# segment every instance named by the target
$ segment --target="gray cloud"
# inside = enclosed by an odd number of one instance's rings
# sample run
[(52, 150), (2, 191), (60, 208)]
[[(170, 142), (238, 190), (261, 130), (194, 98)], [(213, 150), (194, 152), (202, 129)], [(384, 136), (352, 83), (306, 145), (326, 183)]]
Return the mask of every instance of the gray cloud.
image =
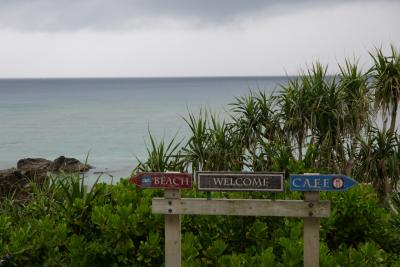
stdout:
[(323, 1), (313, 0), (288, 0), (282, 1), (272, 0), (146, 0), (1, 0), (0, 5), (0, 28), (24, 31), (73, 31), (83, 29), (106, 30), (129, 30), (149, 26), (156, 24), (161, 25), (165, 22), (171, 21), (179, 23), (194, 25), (219, 25), (239, 20), (250, 14), (261, 14), (265, 16), (277, 16), (286, 12), (295, 12), (299, 9), (305, 9), (323, 5), (335, 5), (341, 2), (350, 2), (343, 0), (327, 0)]

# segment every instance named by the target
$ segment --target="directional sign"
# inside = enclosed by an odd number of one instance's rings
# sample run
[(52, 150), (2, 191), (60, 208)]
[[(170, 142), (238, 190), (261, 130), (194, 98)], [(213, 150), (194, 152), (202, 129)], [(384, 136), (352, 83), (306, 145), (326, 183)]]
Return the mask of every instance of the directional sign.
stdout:
[(290, 175), (290, 190), (293, 191), (344, 191), (357, 184), (356, 181), (344, 175), (338, 174), (327, 174), (323, 175), (317, 174), (304, 174), (302, 175), (298, 174)]
[(265, 173), (259, 172), (255, 173), (243, 172), (196, 172), (195, 175), (198, 187), (198, 190), (203, 191), (272, 191), (270, 192), (279, 191), (283, 191), (283, 185), (284, 173)]
[(192, 175), (187, 173), (175, 173), (153, 172), (149, 172), (145, 173), (141, 173), (129, 179), (129, 182), (135, 184), (139, 187), (146, 188), (173, 189), (185, 189), (192, 188)]

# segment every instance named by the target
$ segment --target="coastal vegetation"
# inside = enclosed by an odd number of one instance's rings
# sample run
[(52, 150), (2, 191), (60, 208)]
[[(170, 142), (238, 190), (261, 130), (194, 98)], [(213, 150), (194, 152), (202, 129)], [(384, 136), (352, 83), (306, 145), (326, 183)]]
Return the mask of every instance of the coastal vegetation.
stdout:
[[(346, 60), (337, 75), (328, 75), (328, 67), (317, 62), (279, 86), (273, 94), (269, 95), (262, 91), (254, 91), (245, 96), (236, 98), (229, 106), (229, 118), (222, 119), (208, 110), (202, 110), (197, 114), (190, 112), (185, 120), (191, 134), (184, 140), (158, 140), (150, 134), (147, 159), (140, 160), (133, 172), (152, 171), (183, 171), (192, 172), (198, 170), (229, 171), (283, 171), (287, 174), (308, 172), (327, 173), (344, 173), (359, 181), (360, 185), (344, 193), (321, 193), (321, 198), (332, 200), (332, 213), (329, 218), (321, 219), (320, 258), (321, 266), (400, 266), (400, 195), (398, 191), (400, 176), (400, 137), (397, 131), (397, 112), (400, 99), (400, 54), (393, 45), (387, 56), (380, 47), (371, 52), (371, 67), (365, 70), (361, 69), (356, 60)], [(123, 179), (115, 185), (96, 183), (90, 190), (85, 186), (84, 177), (76, 174), (60, 174), (48, 178), (42, 186), (33, 185), (30, 202), (21, 202), (11, 196), (0, 200), (0, 266), (162, 266), (164, 258), (164, 229), (163, 216), (151, 214), (151, 198), (163, 194), (162, 190), (141, 190)], [(183, 266), (302, 266), (303, 250), (302, 231), (303, 223), (301, 219), (264, 217), (184, 216), (182, 226), (183, 239), (182, 244)], [(289, 191), (287, 187), (283, 193), (212, 193), (212, 198), (302, 199), (302, 193)], [(193, 189), (181, 192), (186, 197), (206, 197), (206, 194)]]

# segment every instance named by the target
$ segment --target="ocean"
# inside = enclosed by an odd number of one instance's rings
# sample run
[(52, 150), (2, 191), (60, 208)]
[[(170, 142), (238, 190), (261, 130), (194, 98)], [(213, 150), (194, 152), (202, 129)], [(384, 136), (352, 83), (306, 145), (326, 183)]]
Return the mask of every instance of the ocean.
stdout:
[(233, 102), (235, 98), (248, 94), (250, 90), (272, 92), (278, 85), (287, 82), (287, 77), (208, 77), (206, 78), (104, 78), (66, 79), (0, 79), (0, 169), (15, 167), (19, 159), (30, 157), (40, 157), (52, 160), (61, 155), (77, 158), (83, 162), (88, 154), (88, 162), (96, 168), (89, 173), (90, 180), (97, 176), (94, 172), (107, 171), (111, 176), (104, 176), (100, 179), (107, 182), (112, 178), (115, 183), (120, 177), (128, 177), (137, 163), (137, 158), (144, 160), (146, 156), (146, 143), (150, 132), (158, 140), (164, 137), (167, 141), (176, 135), (179, 140), (186, 138), (188, 129), (183, 119), (189, 112), (198, 113), (202, 108), (206, 108), (222, 117), (227, 117), (228, 104)]

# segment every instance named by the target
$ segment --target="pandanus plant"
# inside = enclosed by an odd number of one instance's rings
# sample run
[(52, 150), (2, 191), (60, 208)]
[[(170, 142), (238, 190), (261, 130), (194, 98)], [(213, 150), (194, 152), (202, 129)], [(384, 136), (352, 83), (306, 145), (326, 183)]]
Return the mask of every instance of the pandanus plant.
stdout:
[(211, 142), (209, 149), (209, 157), (208, 164), (207, 168), (212, 170), (221, 171), (238, 171), (242, 170), (243, 164), (242, 148), (240, 146), (240, 140), (239, 136), (234, 132), (231, 124), (226, 122), (225, 120), (219, 121), (216, 116), (211, 116), (211, 124), (209, 130)]
[(357, 156), (357, 166), (356, 175), (359, 180), (371, 183), (377, 191), (378, 194), (382, 202), (388, 199), (393, 189), (395, 189), (400, 178), (400, 163), (399, 150), (400, 148), (399, 135), (395, 134), (386, 129), (381, 130), (374, 127), (368, 131), (367, 137), (360, 140), (360, 150)]
[(241, 97), (237, 97), (235, 102), (230, 104), (233, 114), (231, 117), (233, 121), (234, 130), (240, 137), (240, 146), (248, 150), (251, 155), (256, 156), (259, 141), (262, 131), (262, 126), (260, 118), (260, 107), (252, 92), (249, 95)]
[(271, 154), (267, 151), (269, 147), (275, 144), (276, 142), (281, 143), (283, 139), (281, 137), (285, 136), (281, 127), (278, 115), (276, 103), (276, 98), (271, 95), (267, 96), (265, 92), (261, 91), (257, 93), (252, 92), (248, 95), (243, 97), (237, 98), (235, 102), (231, 103), (232, 121), (231, 125), (233, 133), (238, 141), (237, 145), (241, 147), (243, 158), (243, 165), (252, 170), (257, 171), (268, 170), (271, 164)]
[(319, 156), (318, 167), (324, 167), (330, 171), (338, 171), (338, 163), (343, 159), (343, 144), (345, 124), (345, 117), (347, 113), (347, 107), (345, 104), (343, 91), (338, 85), (335, 77), (327, 76), (327, 66), (324, 66), (317, 62), (312, 67), (305, 78), (310, 89), (310, 98), (311, 130), (313, 138), (312, 143), (319, 149)]
[(374, 64), (371, 70), (373, 81), (373, 85), (375, 92), (375, 103), (381, 109), (383, 117), (384, 128), (386, 128), (388, 116), (389, 112), (391, 119), (389, 131), (393, 133), (396, 129), (397, 113), (400, 100), (400, 55), (393, 44), (391, 47), (391, 55), (386, 56), (380, 48), (376, 48), (374, 52), (370, 54), (374, 62)]
[(339, 65), (340, 72), (339, 77), (339, 83), (338, 85), (343, 94), (347, 112), (345, 115), (345, 126), (344, 130), (347, 137), (346, 140), (347, 159), (343, 161), (344, 165), (342, 168), (347, 175), (351, 175), (354, 163), (356, 153), (358, 148), (359, 140), (363, 131), (370, 125), (373, 112), (371, 105), (373, 101), (373, 96), (371, 92), (371, 89), (368, 83), (368, 73), (362, 72), (358, 66), (357, 61), (350, 61), (346, 59), (344, 66)]
[(182, 149), (182, 153), (186, 166), (194, 171), (199, 170), (208, 170), (219, 171), (238, 170), (242, 170), (242, 156), (239, 137), (234, 132), (231, 125), (224, 120), (219, 121), (216, 115), (211, 115), (206, 111), (201, 111), (197, 118), (191, 113), (189, 113), (189, 117), (185, 120), (191, 131), (191, 136), (186, 144)]
[[(190, 130), (190, 135), (186, 145), (179, 149), (180, 143), (176, 144), (174, 140), (165, 145), (163, 141), (157, 144), (150, 135), (151, 146), (148, 150), (149, 160), (139, 164), (139, 168), (146, 169), (213, 170), (250, 170), (255, 171), (270, 170), (278, 168), (285, 169), (289, 164), (297, 161), (306, 167), (323, 172), (344, 172), (349, 175), (353, 174), (361, 180), (371, 182), (384, 199), (394, 189), (399, 177), (400, 156), (398, 136), (396, 132), (397, 109), (400, 98), (400, 55), (393, 45), (390, 56), (385, 56), (381, 49), (377, 49), (371, 55), (375, 64), (367, 74), (361, 71), (356, 61), (346, 60), (344, 65), (339, 66), (340, 72), (337, 76), (328, 75), (328, 67), (316, 62), (295, 78), (289, 78), (287, 82), (276, 95), (266, 95), (263, 91), (236, 98), (231, 105), (229, 121), (219, 121), (215, 115), (210, 115), (204, 110), (197, 116), (191, 113), (185, 120)], [(382, 110), (384, 126), (382, 131), (371, 127), (371, 121), (377, 110), (372, 108), (373, 101)], [(386, 130), (387, 117), (390, 112), (390, 128)]]
[(193, 169), (193, 171), (199, 170), (203, 170), (207, 162), (207, 149), (211, 146), (209, 145), (210, 141), (209, 134), (207, 129), (208, 127), (208, 114), (206, 110), (201, 110), (197, 118), (193, 113), (189, 113), (188, 118), (184, 118), (185, 122), (189, 126), (191, 134), (187, 143), (183, 149), (183, 153), (185, 156), (185, 164)]
[(181, 142), (177, 142), (175, 137), (171, 139), (167, 144), (163, 138), (158, 142), (149, 131), (150, 146), (146, 145), (147, 151), (147, 157), (146, 161), (142, 161), (137, 158), (138, 164), (132, 173), (143, 172), (155, 172), (178, 171), (184, 171), (184, 166), (180, 150)]
[(280, 111), (280, 116), (283, 127), (283, 131), (289, 136), (290, 143), (295, 143), (297, 147), (298, 159), (300, 162), (303, 158), (303, 150), (311, 123), (310, 100), (310, 95), (308, 89), (309, 89), (303, 81), (303, 77), (298, 77), (287, 81), (287, 85), (282, 85), (278, 96), (277, 97), (278, 106)]
[(316, 148), (314, 151), (315, 167), (325, 166), (328, 170), (337, 170), (338, 162), (343, 158), (344, 152), (343, 146), (344, 142), (345, 117), (347, 113), (347, 108), (343, 91), (337, 84), (335, 77), (327, 76), (327, 67), (317, 62), (316, 61), (308, 70), (297, 77), (289, 80), (287, 85), (282, 87), (281, 93), (277, 96), (284, 132), (288, 134), (294, 144), (296, 144), (298, 153), (298, 159), (303, 161), (303, 153), (304, 147), (311, 145)]

